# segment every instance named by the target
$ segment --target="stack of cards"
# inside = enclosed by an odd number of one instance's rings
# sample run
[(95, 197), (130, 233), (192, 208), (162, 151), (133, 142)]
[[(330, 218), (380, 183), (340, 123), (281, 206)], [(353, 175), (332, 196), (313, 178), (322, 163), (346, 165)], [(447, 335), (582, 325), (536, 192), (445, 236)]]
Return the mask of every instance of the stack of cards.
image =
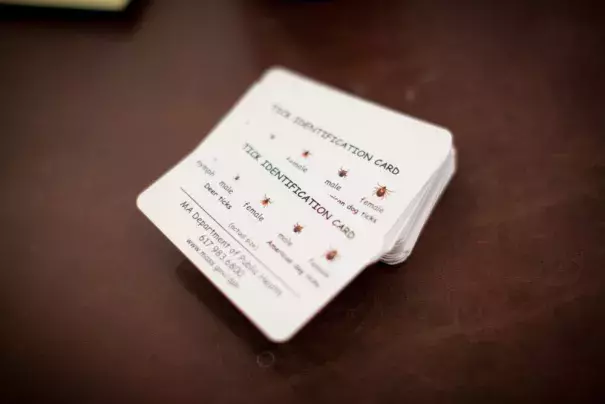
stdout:
[(289, 339), (358, 274), (367, 266), (379, 260), (392, 264), (400, 263), (409, 256), (433, 208), (455, 171), (455, 153), (451, 135), (446, 129), (426, 123), (344, 93), (283, 69), (274, 68), (261, 77), (196, 149), (142, 193), (137, 202), (142, 212), (270, 339), (281, 342)]

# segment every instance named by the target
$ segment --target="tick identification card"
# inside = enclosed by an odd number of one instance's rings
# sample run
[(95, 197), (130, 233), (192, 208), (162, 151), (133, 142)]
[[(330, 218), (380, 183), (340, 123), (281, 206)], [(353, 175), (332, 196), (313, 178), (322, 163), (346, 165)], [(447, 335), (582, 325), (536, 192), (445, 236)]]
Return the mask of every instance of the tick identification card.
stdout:
[(384, 249), (389, 250), (396, 240), (398, 220), (409, 218), (421, 199), (421, 193), (427, 190), (448, 158), (452, 149), (452, 136), (446, 129), (426, 123), (347, 94), (283, 69), (275, 68), (266, 73), (234, 112), (259, 130), (257, 139), (278, 152), (278, 158), (295, 169), (296, 173), (318, 185), (332, 199), (350, 214), (362, 218), (364, 228), (384, 238)]
[(252, 87), (195, 150), (146, 189), (137, 200), (138, 207), (223, 294), (272, 341), (288, 340), (361, 271), (398, 245), (410, 244), (401, 238), (409, 233), (414, 242), (433, 205), (449, 179), (452, 150), (451, 135), (445, 129), (424, 123), (348, 95), (282, 69), (271, 69)]
[(275, 153), (260, 145), (253, 131), (248, 132), (244, 123), (227, 118), (200, 146), (140, 195), (137, 202), (140, 209), (236, 306), (273, 341), (287, 340), (366, 266), (381, 256), (382, 240), (359, 231), (359, 221), (354, 217), (347, 217), (330, 198), (325, 196), (311, 183), (298, 182), (291, 166), (276, 162)]

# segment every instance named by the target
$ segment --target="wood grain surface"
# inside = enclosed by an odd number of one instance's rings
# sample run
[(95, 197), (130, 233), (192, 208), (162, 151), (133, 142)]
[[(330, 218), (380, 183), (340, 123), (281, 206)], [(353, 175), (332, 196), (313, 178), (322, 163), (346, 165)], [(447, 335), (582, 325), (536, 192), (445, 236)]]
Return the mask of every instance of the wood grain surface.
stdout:
[[(604, 402), (605, 393), (605, 18), (598, 2), (452, 1), (447, 0), (298, 2), (294, 1), (159, 0), (137, 3), (124, 14), (88, 14), (0, 7), (0, 314), (1, 403), (289, 403)], [(368, 269), (292, 341), (282, 346), (270, 343), (135, 209), (136, 194), (193, 148), (262, 71), (277, 63), (374, 101), (452, 129), (459, 152), (459, 171), (429, 222), (410, 261), (396, 268), (378, 264)]]

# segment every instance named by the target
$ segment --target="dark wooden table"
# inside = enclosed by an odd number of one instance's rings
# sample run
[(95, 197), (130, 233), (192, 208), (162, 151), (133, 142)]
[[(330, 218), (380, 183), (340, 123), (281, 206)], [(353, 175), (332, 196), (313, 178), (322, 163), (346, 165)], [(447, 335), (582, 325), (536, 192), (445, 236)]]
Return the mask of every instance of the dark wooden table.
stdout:
[[(538, 6), (523, 2), (379, 1), (336, 1), (329, 3), (245, 0), (187, 1), (142, 1), (122, 16), (40, 12), (0, 8), (0, 256), (2, 402), (147, 403), (311, 403), (546, 402), (597, 402), (605, 396), (605, 20), (596, 3), (550, 1)], [(396, 268), (378, 264), (366, 271), (289, 344), (275, 346), (259, 334), (134, 207), (137, 193), (197, 144), (263, 69), (278, 63), (377, 102), (451, 128), (460, 154), (459, 171), (423, 234), (409, 262)]]

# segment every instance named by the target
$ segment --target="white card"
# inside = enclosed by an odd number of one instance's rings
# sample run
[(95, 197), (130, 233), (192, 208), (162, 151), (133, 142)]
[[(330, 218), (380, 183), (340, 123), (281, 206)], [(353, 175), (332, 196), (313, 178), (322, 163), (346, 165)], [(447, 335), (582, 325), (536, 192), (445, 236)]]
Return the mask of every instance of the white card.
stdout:
[(391, 260), (401, 259), (401, 248), (411, 250), (432, 208), (450, 177), (452, 141), (448, 131), (358, 99), (281, 69), (272, 69), (255, 84), (198, 147), (139, 196), (137, 203), (142, 212), (187, 256), (202, 273), (270, 339), (281, 342), (289, 339), (362, 270), (397, 244)]
[[(362, 217), (366, 223), (365, 229), (383, 237), (391, 231), (400, 218), (412, 215), (415, 200), (424, 191), (443, 165), (452, 148), (452, 136), (446, 129), (406, 116), (349, 95), (280, 68), (274, 68), (263, 76), (236, 114), (242, 119), (259, 128), (259, 139), (281, 153), (281, 161), (304, 167), (304, 178), (309, 178), (351, 213)], [(385, 240), (385, 250), (392, 248), (397, 238), (390, 237)], [(305, 151), (311, 154), (307, 157), (300, 156)], [(346, 171), (346, 177), (340, 177), (341, 171)], [(269, 142), (269, 134), (276, 137)]]
[[(247, 147), (245, 141), (235, 143), (230, 133), (244, 134), (242, 127), (224, 122), (194, 151), (140, 195), (137, 202), (140, 209), (236, 306), (273, 341), (286, 341), (311, 318), (368, 264), (377, 260), (381, 251), (381, 240), (355, 231), (354, 218), (345, 218), (329, 198), (323, 198), (310, 187), (284, 179), (291, 169), (282, 165), (269, 167), (265, 157), (256, 155), (263, 149)], [(294, 232), (296, 224), (303, 226), (302, 231)]]

